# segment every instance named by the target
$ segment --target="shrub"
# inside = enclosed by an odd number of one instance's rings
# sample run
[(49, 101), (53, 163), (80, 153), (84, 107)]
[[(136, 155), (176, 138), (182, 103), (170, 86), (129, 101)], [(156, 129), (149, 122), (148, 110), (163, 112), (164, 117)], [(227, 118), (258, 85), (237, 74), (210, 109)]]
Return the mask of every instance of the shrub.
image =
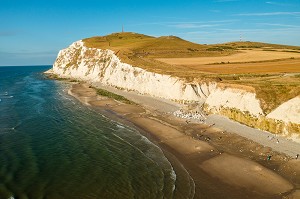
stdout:
[(124, 97), (120, 95), (118, 95), (116, 94), (103, 89), (96, 88), (97, 94), (103, 96), (114, 99), (121, 102), (128, 104), (134, 104), (133, 102)]

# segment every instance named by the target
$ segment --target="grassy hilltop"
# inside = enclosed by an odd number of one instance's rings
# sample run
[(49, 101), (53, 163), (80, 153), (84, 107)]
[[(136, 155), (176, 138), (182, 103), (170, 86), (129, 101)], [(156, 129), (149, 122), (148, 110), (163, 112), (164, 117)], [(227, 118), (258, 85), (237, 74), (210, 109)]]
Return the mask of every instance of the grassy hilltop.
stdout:
[(146, 69), (146, 70), (162, 74), (167, 74), (183, 78), (190, 82), (195, 81), (218, 81), (225, 87), (229, 86), (234, 87), (241, 87), (251, 91), (255, 91), (261, 102), (262, 107), (267, 114), (282, 103), (296, 96), (300, 95), (300, 47), (253, 42), (233, 42), (221, 44), (205, 45), (193, 43), (174, 36), (153, 37), (135, 33), (125, 32), (123, 33), (116, 33), (105, 36), (94, 37), (85, 39), (83, 41), (87, 47), (113, 50), (120, 58), (123, 62)]
[(215, 51), (213, 46), (209, 47), (205, 45), (196, 44), (182, 39), (178, 37), (172, 36), (165, 36), (157, 38), (141, 34), (133, 33), (129, 33), (116, 33), (109, 35), (105, 36), (88, 38), (83, 40), (86, 46), (91, 47), (105, 49), (110, 49), (115, 51), (122, 61), (154, 72), (171, 74), (177, 75), (175, 71), (182, 68), (174, 66), (159, 61), (155, 58), (194, 57), (219, 56), (225, 55), (229, 55), (235, 53), (232, 49), (223, 51), (217, 50)]

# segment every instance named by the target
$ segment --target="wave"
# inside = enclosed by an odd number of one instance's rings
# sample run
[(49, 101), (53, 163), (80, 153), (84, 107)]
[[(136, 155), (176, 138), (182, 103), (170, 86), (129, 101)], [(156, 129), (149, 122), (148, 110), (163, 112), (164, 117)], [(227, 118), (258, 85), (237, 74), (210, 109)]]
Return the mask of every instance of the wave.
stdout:
[(15, 97), (11, 95), (10, 96), (8, 92), (3, 92), (5, 93), (0, 93), (0, 96), (1, 98), (0, 101), (3, 101), (1, 99), (6, 99)]
[(0, 135), (1, 135), (14, 132), (16, 131), (14, 127), (10, 128), (0, 128)]
[(5, 93), (0, 93), (0, 96), (7, 96), (8, 94), (8, 92), (3, 92)]
[[(114, 133), (112, 135), (116, 137), (127, 144), (131, 147), (132, 147), (144, 157), (149, 160), (153, 164), (158, 166), (161, 168), (164, 178), (163, 176), (164, 181), (159, 189), (163, 194), (172, 195), (173, 195), (176, 188), (176, 182), (177, 176), (175, 171), (171, 163), (165, 155), (161, 148), (152, 142), (147, 138), (139, 133), (137, 131), (126, 126), (120, 125), (117, 124), (117, 127), (126, 128), (126, 131), (132, 131), (138, 134), (140, 139), (136, 140), (135, 140), (133, 144), (119, 136)], [(147, 145), (151, 147), (146, 147), (146, 151), (145, 149), (141, 149), (141, 146), (145, 147)]]
[(119, 124), (115, 125), (121, 129), (125, 129), (126, 128), (122, 125)]
[(4, 99), (13, 98), (15, 96), (3, 96), (0, 98)]

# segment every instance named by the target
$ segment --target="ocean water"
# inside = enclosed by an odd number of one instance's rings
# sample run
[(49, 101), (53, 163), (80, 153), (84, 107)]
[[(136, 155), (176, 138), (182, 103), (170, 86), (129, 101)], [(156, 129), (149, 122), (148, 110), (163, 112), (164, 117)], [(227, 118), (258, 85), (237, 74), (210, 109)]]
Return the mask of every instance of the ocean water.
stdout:
[(167, 159), (163, 151), (136, 130), (112, 120), (85, 106), (66, 93), (69, 87), (67, 83), (46, 79), (41, 72), (48, 70), (51, 66), (24, 66), (22, 67), (0, 67), (0, 199), (16, 198), (25, 199), (57, 199), (62, 198), (67, 199), (110, 198), (108, 199), (119, 198), (123, 199), (130, 198), (154, 199), (165, 198), (192, 198), (194, 193), (193, 183), (189, 176), (183, 168), (173, 163)]

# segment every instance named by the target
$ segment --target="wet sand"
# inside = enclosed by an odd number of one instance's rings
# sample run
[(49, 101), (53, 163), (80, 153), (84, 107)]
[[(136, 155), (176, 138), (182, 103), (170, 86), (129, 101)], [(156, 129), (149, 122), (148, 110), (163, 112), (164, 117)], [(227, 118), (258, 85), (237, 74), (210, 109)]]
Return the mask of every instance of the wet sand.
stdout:
[[(270, 147), (266, 147), (233, 133), (221, 131), (217, 128), (205, 124), (189, 123), (182, 119), (177, 118), (169, 114), (163, 114), (153, 110), (146, 109), (139, 105), (126, 104), (97, 95), (94, 89), (89, 87), (89, 84), (73, 84), (68, 92), (83, 103), (98, 110), (104, 110), (112, 112), (129, 123), (149, 134), (151, 139), (167, 153), (174, 155), (186, 169), (192, 177), (195, 183), (195, 198), (228, 198), (232, 199), (237, 198), (264, 198), (268, 199), (285, 198), (294, 198), (299, 196), (300, 184), (300, 161), (283, 154), (273, 151)], [(266, 160), (269, 155), (270, 160)]]

